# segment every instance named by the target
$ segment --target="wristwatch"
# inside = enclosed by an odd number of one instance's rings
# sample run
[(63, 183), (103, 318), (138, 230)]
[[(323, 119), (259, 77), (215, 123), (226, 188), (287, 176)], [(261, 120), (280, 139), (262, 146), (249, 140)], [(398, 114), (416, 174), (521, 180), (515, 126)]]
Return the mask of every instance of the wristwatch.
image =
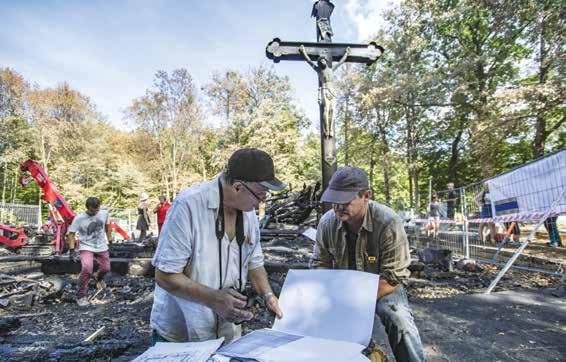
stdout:
[(265, 302), (266, 302), (273, 296), (275, 296), (273, 292), (269, 292), (264, 294), (263, 295), (262, 297)]

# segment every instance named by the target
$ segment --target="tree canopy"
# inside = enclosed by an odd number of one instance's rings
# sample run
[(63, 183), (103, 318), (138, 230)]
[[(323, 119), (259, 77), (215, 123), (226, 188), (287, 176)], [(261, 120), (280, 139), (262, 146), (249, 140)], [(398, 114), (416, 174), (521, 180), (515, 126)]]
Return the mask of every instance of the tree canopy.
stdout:
[[(491, 176), (565, 146), (566, 140), (564, 97), (564, 4), (549, 0), (514, 0), (502, 2), (481, 1), (407, 0), (385, 12), (386, 26), (372, 38), (386, 49), (383, 57), (372, 66), (343, 66), (338, 75), (339, 96), (336, 116), (339, 165), (356, 165), (367, 171), (375, 198), (396, 208), (423, 209), (430, 178), (434, 189), (442, 190), (450, 180), (460, 186)], [(85, 199), (92, 194), (101, 197), (105, 205), (113, 207), (133, 207), (142, 191), (171, 198), (186, 186), (206, 180), (220, 172), (230, 154), (239, 147), (258, 147), (272, 154), (279, 176), (295, 187), (320, 180), (320, 146), (317, 131), (294, 99), (293, 80), (279, 75), (276, 67), (255, 66), (246, 70), (226, 69), (211, 74), (206, 84), (196, 84), (190, 69), (158, 70), (142, 96), (125, 105), (124, 117), (135, 126), (129, 130), (117, 130), (99, 111), (90, 98), (74, 89), (72, 78), (52, 88), (39, 87), (10, 68), (0, 68), (0, 172), (1, 202), (39, 203), (38, 188), (18, 186), (19, 164), (29, 157), (40, 161), (72, 207), (81, 209)]]

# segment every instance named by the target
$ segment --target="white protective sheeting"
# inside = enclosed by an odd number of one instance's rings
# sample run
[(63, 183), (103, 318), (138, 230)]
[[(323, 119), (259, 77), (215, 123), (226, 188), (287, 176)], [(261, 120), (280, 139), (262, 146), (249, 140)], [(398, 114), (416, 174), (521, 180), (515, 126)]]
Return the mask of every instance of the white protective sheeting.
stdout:
[[(496, 221), (524, 220), (537, 220), (554, 204), (551, 216), (562, 214), (566, 214), (566, 198), (563, 194), (566, 189), (566, 148), (560, 151), (488, 180), (489, 189), (492, 202), (492, 212)], [(559, 201), (555, 202), (561, 195), (563, 196)]]

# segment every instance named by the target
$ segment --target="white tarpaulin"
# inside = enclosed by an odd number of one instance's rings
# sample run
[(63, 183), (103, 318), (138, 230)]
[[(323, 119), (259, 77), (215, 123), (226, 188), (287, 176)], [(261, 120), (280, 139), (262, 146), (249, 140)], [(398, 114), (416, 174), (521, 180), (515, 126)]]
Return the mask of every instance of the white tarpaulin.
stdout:
[[(566, 148), (558, 152), (488, 180), (489, 190), (492, 203), (492, 210), (495, 219), (503, 219), (500, 221), (523, 220), (533, 220), (541, 217), (566, 190)], [(551, 215), (566, 214), (566, 197), (562, 197), (562, 199), (554, 205)]]

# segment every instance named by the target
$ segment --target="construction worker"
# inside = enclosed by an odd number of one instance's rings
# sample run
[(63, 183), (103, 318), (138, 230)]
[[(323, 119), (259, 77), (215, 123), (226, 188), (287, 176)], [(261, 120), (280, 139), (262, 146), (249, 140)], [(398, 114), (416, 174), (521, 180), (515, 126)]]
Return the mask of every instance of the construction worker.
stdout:
[[(69, 244), (69, 256), (74, 262), (80, 259), (81, 269), (77, 294), (77, 304), (80, 306), (85, 306), (89, 304), (88, 297), (88, 284), (93, 273), (93, 259), (96, 259), (98, 266), (98, 271), (95, 277), (97, 289), (103, 289), (106, 285), (104, 281), (104, 277), (110, 270), (110, 264), (108, 248), (108, 244), (112, 236), (110, 225), (109, 213), (105, 210), (100, 210), (100, 200), (95, 197), (88, 197), (85, 204), (87, 211), (76, 215), (67, 232)], [(76, 240), (76, 232), (80, 243), (78, 252), (75, 248)]]
[(374, 343), (377, 329), (377, 316), (385, 327), (393, 353), (398, 361), (423, 361), (425, 358), (419, 333), (412, 316), (403, 282), (409, 275), (410, 255), (408, 242), (401, 218), (391, 209), (372, 200), (367, 177), (363, 171), (355, 167), (344, 167), (334, 174), (320, 201), (332, 203), (333, 208), (324, 214), (318, 226), (313, 256), (311, 263), (312, 268), (350, 269), (380, 274), (377, 297), (376, 316), (374, 323)]
[(161, 231), (166, 218), (167, 211), (168, 211), (170, 207), (170, 203), (167, 201), (166, 197), (162, 195), (162, 196), (159, 197), (159, 202), (156, 206), (153, 211), (157, 214), (158, 233), (161, 234)]
[(139, 241), (142, 242), (146, 239), (147, 233), (151, 231), (151, 222), (149, 217), (147, 199), (148, 201), (148, 197), (147, 193), (143, 192), (140, 196), (140, 201), (137, 208), (138, 214), (138, 219), (136, 225), (136, 230), (140, 230)]

